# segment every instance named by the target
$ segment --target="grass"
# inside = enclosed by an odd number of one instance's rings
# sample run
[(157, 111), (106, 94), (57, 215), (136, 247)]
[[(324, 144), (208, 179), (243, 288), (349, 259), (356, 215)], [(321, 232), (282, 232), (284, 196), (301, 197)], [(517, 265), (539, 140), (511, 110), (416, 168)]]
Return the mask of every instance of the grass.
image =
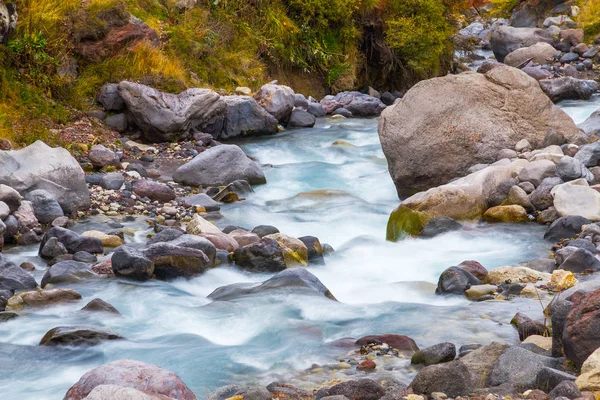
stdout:
[(600, 1), (596, 0), (581, 0), (579, 4), (581, 13), (578, 19), (578, 22), (582, 23), (584, 29), (587, 35), (591, 37), (595, 36), (600, 34)]

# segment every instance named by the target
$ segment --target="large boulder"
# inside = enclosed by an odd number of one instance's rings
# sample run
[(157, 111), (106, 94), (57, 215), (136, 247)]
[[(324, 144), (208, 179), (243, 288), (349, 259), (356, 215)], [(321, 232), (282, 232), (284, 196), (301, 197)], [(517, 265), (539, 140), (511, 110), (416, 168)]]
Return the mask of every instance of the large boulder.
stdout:
[(277, 133), (278, 129), (278, 120), (257, 103), (255, 99), (249, 96), (225, 96), (223, 99), (227, 105), (227, 116), (222, 131), (217, 138), (226, 139), (234, 137), (243, 136), (268, 135)]
[(504, 62), (507, 55), (520, 48), (532, 46), (538, 43), (542, 42), (551, 44), (555, 42), (555, 38), (548, 32), (542, 29), (532, 28), (519, 28), (503, 25), (498, 25), (492, 30), (490, 43), (497, 61)]
[(280, 123), (287, 123), (294, 108), (295, 100), (295, 93), (290, 87), (273, 83), (263, 85), (255, 94), (254, 98), (260, 106), (264, 108), (267, 112), (277, 119)]
[(453, 361), (456, 356), (456, 349), (454, 344), (449, 342), (443, 342), (420, 350), (413, 355), (411, 359), (411, 364), (418, 364), (433, 365)]
[(266, 178), (260, 167), (253, 161), (246, 156), (242, 149), (234, 145), (222, 145), (208, 149), (187, 163), (178, 168), (173, 175), (173, 179), (177, 182), (182, 184), (194, 186), (222, 186), (227, 185), (237, 180), (245, 180), (251, 184), (262, 184), (266, 183)]
[(550, 63), (553, 59), (556, 49), (551, 45), (544, 42), (540, 42), (528, 47), (524, 47), (516, 50), (508, 54), (503, 63), (513, 67), (518, 67), (529, 61), (542, 65)]
[(95, 272), (85, 263), (70, 260), (66, 260), (57, 263), (53, 265), (45, 272), (40, 285), (43, 288), (49, 284), (66, 283), (71, 283), (76, 282), (97, 276)]
[(52, 148), (41, 141), (37, 141), (31, 145), (17, 151), (0, 151), (0, 184), (4, 184), (18, 191), (22, 196), (35, 190), (42, 189), (53, 195), (65, 212), (70, 213), (74, 211), (87, 209), (90, 205), (90, 197), (83, 170), (77, 161), (72, 157), (68, 151), (62, 148)]
[(115, 385), (100, 385), (95, 387), (85, 399), (86, 400), (166, 400), (171, 400), (164, 397), (152, 396), (132, 388), (123, 387)]
[(518, 388), (524, 390), (535, 388), (537, 375), (544, 367), (559, 368), (561, 363), (560, 359), (545, 356), (534, 353), (521, 347), (514, 346), (508, 349), (499, 357), (493, 367), (489, 377), (489, 382), (491, 386), (498, 386), (507, 383), (513, 384)]
[(3, 2), (0, 2), (0, 44), (6, 43), (11, 33), (16, 29), (18, 17), (16, 6), (14, 3), (3, 4)]
[(132, 120), (142, 131), (146, 139), (153, 142), (175, 141), (175, 140), (189, 137), (192, 131), (196, 130), (217, 135), (222, 129), (227, 110), (227, 104), (222, 100), (221, 96), (211, 90), (195, 88), (189, 89), (179, 94), (173, 94), (165, 93), (151, 87), (123, 80), (118, 86), (118, 93), (126, 105)]
[(494, 365), (500, 356), (510, 347), (508, 344), (499, 342), (494, 342), (489, 345), (478, 348), (461, 357), (461, 361), (465, 364), (471, 373), (474, 386), (479, 388), (489, 386), (489, 378)]
[(581, 216), (594, 222), (600, 221), (600, 193), (589, 187), (585, 179), (579, 179), (570, 182), (555, 186), (551, 192), (554, 197), (554, 206), (561, 217), (572, 216)]
[(571, 138), (579, 136), (579, 130), (568, 115), (553, 105), (549, 98), (544, 94), (535, 80), (519, 70), (508, 66), (499, 66), (483, 74), (470, 72), (422, 81), (409, 90), (402, 100), (384, 111), (379, 122), (379, 134), (384, 152), (389, 163), (389, 170), (400, 196), (405, 197), (417, 191), (440, 185), (466, 173), (470, 166), (478, 163), (487, 164), (494, 162), (500, 150), (513, 147), (522, 139), (526, 139), (534, 147), (540, 147), (547, 136)]
[(75, 232), (65, 228), (57, 227), (52, 227), (45, 235), (40, 245), (39, 252), (40, 255), (44, 255), (44, 248), (49, 240), (52, 238), (56, 238), (58, 242), (62, 243), (69, 254), (74, 254), (78, 252), (83, 251), (93, 254), (103, 253), (103, 245), (101, 240), (95, 237), (91, 237), (80, 235)]
[(206, 254), (201, 250), (194, 248), (177, 245), (170, 241), (165, 243), (156, 243), (143, 250), (143, 255), (154, 264), (154, 270), (153, 272), (157, 279), (168, 280), (182, 277), (186, 278), (190, 278), (201, 274), (211, 267), (212, 263)]
[(64, 400), (82, 400), (96, 387), (102, 385), (114, 385), (136, 389), (149, 395), (162, 396), (179, 400), (196, 400), (195, 395), (176, 374), (154, 365), (132, 360), (118, 360), (103, 365), (89, 371), (81, 377), (79, 381), (72, 386), (64, 396)]
[(567, 358), (580, 368), (586, 360), (600, 345), (600, 290), (596, 290), (590, 293), (578, 292), (570, 298), (572, 305), (567, 317), (564, 327), (563, 334), (563, 341), (564, 351)]
[(584, 80), (571, 77), (563, 77), (555, 79), (544, 79), (539, 81), (539, 84), (542, 89), (554, 103), (564, 100), (572, 99), (575, 100), (589, 100), (594, 93), (598, 91), (599, 86), (597, 82), (593, 80)]
[(323, 98), (320, 103), (323, 106), (326, 113), (331, 114), (340, 109), (344, 109), (351, 112), (352, 116), (371, 117), (380, 115), (382, 111), (386, 108), (385, 104), (378, 98), (358, 92), (341, 92), (334, 96), (329, 95)]
[(418, 394), (429, 395), (436, 392), (444, 393), (448, 396), (454, 398), (460, 396), (465, 396), (470, 394), (473, 388), (469, 369), (462, 362), (457, 360), (452, 362), (424, 367), (415, 377), (411, 385), (414, 392)]

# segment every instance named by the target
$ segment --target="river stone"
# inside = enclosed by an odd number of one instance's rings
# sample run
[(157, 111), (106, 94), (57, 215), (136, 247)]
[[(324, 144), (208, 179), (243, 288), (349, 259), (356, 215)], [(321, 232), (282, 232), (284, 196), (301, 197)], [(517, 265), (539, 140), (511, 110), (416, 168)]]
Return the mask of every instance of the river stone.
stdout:
[(82, 299), (81, 295), (73, 290), (67, 289), (52, 289), (48, 290), (39, 290), (24, 292), (17, 294), (8, 300), (7, 309), (14, 311), (19, 310), (26, 306), (35, 307), (40, 307), (78, 300)]
[(316, 124), (316, 119), (313, 115), (306, 111), (302, 109), (297, 108), (293, 110), (288, 123), (288, 127), (311, 128)]
[(118, 84), (118, 93), (127, 106), (128, 113), (135, 124), (143, 133), (146, 139), (152, 142), (165, 142), (188, 138), (194, 130), (209, 133), (215, 135), (221, 131), (227, 110), (227, 105), (218, 94), (211, 90), (194, 88), (188, 89), (179, 94), (169, 94), (141, 84), (124, 81)]
[(555, 186), (551, 192), (554, 197), (554, 206), (561, 217), (570, 216), (581, 216), (592, 221), (600, 221), (600, 193), (588, 186), (587, 182), (583, 178), (563, 184)]
[(254, 98), (260, 106), (264, 108), (267, 112), (277, 119), (280, 123), (287, 123), (294, 107), (295, 101), (295, 92), (289, 87), (272, 83), (263, 85), (254, 95)]
[(308, 252), (308, 262), (316, 264), (325, 264), (324, 257), (324, 252), (323, 247), (320, 241), (317, 237), (311, 236), (305, 236), (297, 239), (302, 241), (307, 248)]
[(46, 345), (85, 346), (93, 346), (107, 340), (117, 340), (124, 339), (123, 337), (107, 329), (89, 326), (60, 326), (49, 330), (40, 341), (40, 345)]
[(594, 351), (586, 360), (583, 364), (581, 368), (581, 374), (586, 373), (594, 371), (592, 370), (600, 369), (600, 348)]
[(556, 268), (556, 263), (554, 259), (535, 259), (521, 262), (516, 265), (518, 267), (525, 267), (537, 271), (545, 273), (552, 273)]
[(524, 167), (521, 171), (518, 176), (519, 181), (523, 182), (526, 181), (530, 182), (536, 187), (540, 185), (544, 178), (552, 177), (556, 174), (557, 168), (555, 163), (549, 160), (538, 160), (530, 163)]
[(17, 290), (33, 289), (37, 287), (37, 284), (33, 276), (15, 264), (10, 261), (0, 253), (0, 289)]
[(583, 80), (571, 77), (564, 77), (560, 78), (539, 80), (539, 84), (543, 91), (550, 97), (553, 102), (558, 102), (562, 100), (589, 100), (594, 93), (598, 91), (599, 86), (597, 82), (593, 80)]
[(473, 378), (473, 383), (475, 387), (480, 388), (489, 386), (489, 377), (492, 369), (497, 360), (510, 346), (506, 343), (494, 342), (487, 346), (478, 347), (462, 357), (461, 360), (468, 368)]
[(280, 290), (288, 288), (295, 288), (293, 290), (306, 289), (302, 291), (324, 296), (332, 300), (336, 300), (332, 293), (322, 283), (318, 278), (304, 268), (296, 268), (282, 271), (260, 284), (252, 283), (238, 283), (217, 288), (207, 298), (216, 301), (226, 301), (244, 296), (263, 293), (274, 290)]
[(175, 373), (166, 370), (154, 365), (132, 360), (117, 360), (91, 370), (82, 376), (78, 382), (69, 389), (65, 395), (64, 400), (82, 400), (96, 387), (102, 385), (114, 385), (132, 388), (150, 395), (164, 396), (179, 400), (196, 400), (195, 395)]
[(420, 350), (413, 354), (411, 361), (412, 364), (423, 364), (427, 366), (452, 361), (456, 356), (456, 349), (454, 344), (449, 342), (444, 342)]
[(0, 184), (0, 201), (6, 204), (9, 208), (11, 213), (15, 212), (18, 209), (23, 198), (19, 193), (19, 192), (14, 189), (13, 188), (3, 184)]
[(514, 283), (522, 281), (529, 282), (536, 282), (540, 280), (549, 282), (551, 278), (550, 274), (541, 272), (525, 267), (520, 267), (504, 266), (506, 267), (501, 267), (490, 270), (487, 276), (487, 279), (489, 283), (497, 285), (504, 283), (508, 280)]
[(118, 247), (122, 245), (122, 240), (119, 236), (115, 235), (110, 235), (100, 231), (95, 231), (87, 231), (81, 234), (84, 237), (90, 237), (99, 239), (102, 243), (103, 246), (108, 247)]
[(415, 393), (429, 396), (436, 392), (444, 393), (448, 396), (453, 398), (470, 394), (473, 388), (469, 371), (465, 364), (460, 361), (453, 361), (447, 363), (428, 366), (419, 371), (410, 385)]
[(147, 241), (147, 245), (151, 245), (157, 243), (164, 242), (168, 242), (177, 239), (185, 233), (177, 229), (172, 228), (168, 228), (163, 230), (155, 235)]
[(223, 99), (227, 105), (227, 115), (223, 129), (217, 138), (226, 139), (242, 136), (269, 135), (278, 133), (278, 120), (257, 103), (255, 99), (249, 96), (225, 96)]
[(567, 358), (574, 363), (576, 367), (580, 368), (586, 360), (600, 345), (600, 320), (599, 316), (600, 302), (600, 289), (589, 293), (577, 292), (571, 298), (572, 305), (565, 322), (563, 333), (563, 340), (564, 352)]
[(461, 230), (463, 227), (460, 223), (453, 219), (448, 217), (438, 217), (434, 218), (427, 222), (420, 234), (420, 237), (431, 238), (444, 233)]
[(552, 44), (555, 40), (551, 34), (542, 29), (534, 28), (519, 28), (503, 25), (498, 25), (492, 29), (490, 43), (495, 56), (496, 60), (500, 62), (504, 62), (507, 55), (520, 48), (532, 46), (540, 42)]
[(600, 132), (600, 109), (593, 113), (583, 122), (577, 125), (579, 128), (584, 131), (586, 136), (589, 137), (594, 135), (598, 135)]
[(565, 390), (571, 387), (577, 388), (576, 383), (575, 385), (576, 376), (570, 374), (554, 368), (545, 367), (541, 370), (540, 370), (536, 378), (536, 387), (546, 392), (553, 391), (556, 387), (561, 385), (564, 381), (564, 383), (557, 391)]
[[(154, 266), (153, 274), (160, 280), (170, 280), (182, 277), (185, 278), (191, 278), (201, 274), (207, 270), (212, 266), (212, 262), (203, 251), (193, 248), (174, 245), (172, 241), (165, 243), (156, 243), (143, 250), (144, 257), (150, 260)], [(113, 270), (114, 268), (114, 255), (113, 257)]]
[(17, 211), (13, 215), (17, 218), (19, 225), (20, 230), (27, 228), (32, 229), (36, 227), (39, 222), (35, 216), (35, 212), (33, 208), (33, 204), (29, 201), (23, 200)]
[(284, 259), (288, 268), (299, 266), (308, 266), (308, 249), (301, 240), (289, 236), (281, 233), (275, 233), (277, 234), (268, 235), (264, 237), (276, 240), (282, 250)]
[(110, 166), (120, 167), (120, 157), (113, 151), (109, 149), (102, 145), (95, 145), (91, 147), (88, 153), (88, 157), (93, 166), (99, 168)]
[(590, 168), (596, 166), (600, 160), (600, 142), (596, 142), (582, 146), (581, 146), (574, 158), (582, 162), (586, 167)]
[(220, 210), (220, 204), (205, 193), (201, 193), (189, 197), (185, 199), (185, 202), (191, 205), (197, 206), (201, 206), (205, 208), (207, 212), (218, 211)]
[(285, 270), (287, 267), (282, 250), (279, 244), (275, 239), (265, 237), (259, 242), (255, 243), (236, 249), (234, 255), (236, 264), (245, 270), (256, 272), (277, 272)]
[(81, 309), (82, 311), (97, 312), (102, 312), (114, 314), (121, 315), (117, 309), (109, 303), (99, 298), (95, 298), (89, 302)]
[(254, 161), (250, 160), (238, 146), (232, 145), (221, 145), (209, 149), (203, 152), (187, 163), (178, 168), (173, 175), (174, 181), (185, 185), (196, 186), (224, 186), (238, 180), (245, 180), (252, 184), (263, 184), (267, 182), (264, 174), (260, 168)]
[(29, 192), (25, 196), (25, 200), (30, 201), (32, 204), (34, 210), (35, 216), (40, 223), (45, 224), (50, 224), (57, 218), (64, 216), (63, 210), (58, 202), (53, 195), (45, 190), (40, 189)]
[(120, 190), (126, 180), (121, 172), (111, 172), (113, 173), (101, 174), (98, 185), (99, 184), (103, 189), (108, 190), (113, 190), (115, 191)]
[(171, 201), (176, 199), (176, 194), (174, 190), (169, 186), (152, 180), (145, 179), (135, 181), (132, 187), (134, 193), (141, 197), (146, 197), (154, 201), (158, 201), (162, 203)]
[(509, 190), (506, 202), (509, 205), (517, 205), (522, 207), (526, 210), (533, 210), (533, 206), (525, 190), (519, 186), (515, 185)]
[(559, 368), (562, 360), (536, 354), (520, 347), (511, 347), (500, 356), (494, 365), (490, 374), (489, 380), (490, 386), (496, 386), (507, 383), (510, 383), (523, 390), (535, 388), (536, 380), (538, 374), (544, 367)]
[(97, 101), (103, 106), (106, 111), (110, 111), (115, 112), (123, 111), (125, 107), (123, 100), (119, 95), (118, 90), (118, 85), (113, 83), (114, 84), (105, 84), (99, 91), (97, 97)]
[(67, 283), (73, 283), (97, 276), (87, 264), (74, 261), (62, 261), (53, 265), (47, 270), (42, 278), (40, 287), (45, 288), (48, 284)]
[(582, 397), (582, 393), (578, 388), (574, 380), (563, 380), (555, 386), (549, 393), (549, 397), (552, 399), (556, 399), (560, 397), (566, 398), (571, 400)]
[(219, 228), (199, 215), (200, 214), (195, 214), (192, 219), (188, 224), (185, 231), (189, 234), (196, 235), (207, 233), (218, 234), (222, 233)]
[[(62, 148), (51, 148), (41, 141), (37, 141), (31, 145), (17, 151), (0, 151), (0, 184), (4, 184), (16, 190), (22, 195), (38, 189), (45, 190), (54, 196), (64, 211), (69, 214), (73, 211), (89, 209), (90, 203), (90, 197), (83, 171), (78, 162), (72, 157), (68, 151)], [(35, 160), (44, 160), (44, 162), (35, 162)]]
[(255, 227), (252, 231), (252, 232), (257, 234), (261, 238), (266, 236), (268, 235), (280, 233), (280, 232), (276, 227), (268, 225), (260, 225)]
[(210, 242), (217, 248), (215, 249), (225, 251), (228, 253), (232, 253), (236, 251), (239, 247), (238, 243), (230, 236), (221, 232), (222, 233), (203, 233), (198, 236), (205, 238)]
[(357, 380), (351, 380), (336, 384), (329, 389), (328, 396), (344, 396), (349, 399), (374, 400), (378, 400), (385, 395), (385, 389), (378, 383), (370, 379), (359, 379)]
[(500, 206), (507, 200), (509, 191), (512, 187), (519, 182), (514, 178), (510, 177), (501, 181), (492, 189), (487, 197), (487, 201), (488, 207)]
[(530, 46), (517, 49), (511, 52), (505, 57), (504, 62), (506, 64), (513, 67), (517, 67), (529, 61), (541, 65), (548, 64), (553, 60), (556, 49), (551, 44), (544, 42), (540, 42)]
[(546, 240), (557, 241), (566, 238), (571, 238), (578, 234), (582, 231), (582, 226), (593, 223), (589, 219), (576, 215), (560, 218), (552, 223), (545, 232), (544, 237)]
[(40, 254), (42, 257), (52, 259), (58, 257), (62, 255), (68, 254), (68, 252), (64, 245), (58, 241), (57, 237), (52, 237), (47, 241), (43, 247), (41, 247)]
[(549, 78), (553, 76), (552, 72), (549, 71), (539, 66), (531, 67), (532, 66), (527, 66), (520, 69), (531, 77), (538, 81)]
[(112, 259), (112, 269), (115, 275), (136, 280), (140, 280), (142, 281), (150, 279), (154, 272), (154, 263), (143, 254), (140, 250), (130, 246), (120, 246), (113, 254)]
[(84, 400), (170, 400), (171, 398), (152, 396), (144, 393), (135, 389), (113, 385), (99, 385), (92, 390), (89, 395), (84, 398)]
[(522, 342), (529, 337), (535, 335), (539, 335), (541, 336), (545, 334), (546, 330), (543, 323), (533, 320), (527, 316), (519, 312), (515, 314), (515, 315), (510, 322), (517, 330), (519, 334), (519, 338)]
[(366, 336), (361, 338), (356, 341), (356, 345), (361, 346), (366, 346), (370, 344), (374, 344), (379, 345), (384, 343), (387, 344), (393, 348), (404, 353), (409, 353), (411, 354), (420, 350), (413, 339), (409, 337), (404, 335), (390, 334), (384, 334), (382, 335), (372, 335)]
[(500, 206), (489, 208), (483, 215), (483, 220), (487, 222), (495, 223), (504, 222), (528, 222), (529, 220), (526, 209), (519, 205), (507, 205), (505, 206)]
[(185, 234), (174, 238), (171, 240), (160, 240), (162, 241), (155, 240), (154, 243), (148, 243), (148, 245), (162, 242), (166, 242), (174, 246), (189, 248), (199, 250), (203, 252), (208, 258), (211, 266), (214, 265), (217, 250), (213, 243), (206, 238), (194, 235)]
[(241, 248), (242, 247), (254, 243), (259, 242), (261, 238), (254, 233), (246, 231), (242, 229), (235, 229), (227, 234), (234, 238)]
[(306, 111), (308, 107), (309, 103), (308, 99), (302, 94), (296, 92), (295, 96), (295, 100), (294, 107), (300, 109), (304, 110)]
[(463, 295), (465, 291), (474, 285), (480, 285), (481, 283), (478, 279), (469, 272), (458, 267), (450, 267), (441, 274), (437, 285), (436, 294), (441, 295), (452, 294), (459, 295)]
[(549, 178), (545, 178), (539, 186), (531, 193), (530, 198), (533, 205), (537, 210), (542, 211), (547, 209), (553, 206), (553, 201), (554, 199), (550, 191), (556, 186), (560, 184), (565, 183), (558, 177), (551, 177)]
[(52, 227), (45, 235), (40, 245), (40, 254), (46, 243), (49, 239), (54, 237), (57, 238), (60, 243), (62, 243), (70, 254), (74, 254), (81, 251), (85, 251), (91, 254), (103, 253), (104, 249), (103, 248), (102, 241), (98, 238), (82, 236), (68, 229), (57, 227)]
[(325, 111), (323, 106), (319, 103), (310, 103), (307, 110), (310, 114), (317, 118), (321, 118), (326, 116), (327, 115)]
[(464, 294), (469, 300), (473, 301), (477, 301), (481, 298), (485, 296), (494, 295), (498, 291), (498, 287), (494, 285), (475, 285), (467, 289)]
[(494, 162), (499, 150), (512, 147), (524, 137), (535, 147), (541, 146), (547, 135), (561, 134), (567, 139), (579, 135), (579, 131), (570, 117), (552, 104), (534, 79), (517, 69), (506, 66), (499, 66), (484, 74), (470, 72), (422, 81), (409, 90), (405, 96), (394, 105), (384, 111), (379, 121), (379, 133), (383, 149), (389, 164), (389, 169), (399, 194), (403, 198), (415, 192), (445, 183), (466, 173), (469, 167), (477, 163), (488, 164)]
[(557, 171), (559, 176), (562, 180), (566, 182), (582, 178), (586, 179), (590, 184), (594, 184), (594, 178), (592, 174), (585, 166), (581, 161), (572, 157), (566, 156), (561, 159), (557, 165)]
[(487, 277), (488, 273), (487, 269), (483, 265), (478, 262), (474, 260), (467, 260), (462, 262), (458, 266), (458, 268), (462, 269), (470, 273), (478, 279), (482, 281)]
[(583, 273), (586, 271), (596, 271), (600, 270), (600, 261), (589, 251), (582, 248), (578, 248), (566, 257), (563, 262), (559, 264), (559, 268), (563, 270), (572, 272), (577, 273)]

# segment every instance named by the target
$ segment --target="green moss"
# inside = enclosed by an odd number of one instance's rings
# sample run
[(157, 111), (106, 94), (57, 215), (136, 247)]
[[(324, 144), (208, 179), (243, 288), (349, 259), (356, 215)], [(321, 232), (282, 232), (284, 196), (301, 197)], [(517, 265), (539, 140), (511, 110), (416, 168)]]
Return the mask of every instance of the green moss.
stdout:
[(392, 212), (388, 221), (387, 228), (386, 240), (395, 242), (407, 236), (418, 236), (429, 219), (426, 215), (420, 212), (412, 210), (403, 206), (401, 206)]

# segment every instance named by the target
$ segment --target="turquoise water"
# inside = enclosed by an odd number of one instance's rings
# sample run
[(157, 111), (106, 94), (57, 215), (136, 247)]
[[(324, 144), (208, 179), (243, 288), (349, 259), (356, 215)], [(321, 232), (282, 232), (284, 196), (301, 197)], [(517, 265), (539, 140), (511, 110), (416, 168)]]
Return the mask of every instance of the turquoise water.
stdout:
[[(269, 275), (251, 275), (232, 267), (215, 269), (190, 281), (132, 283), (115, 279), (100, 279), (70, 286), (85, 297), (81, 303), (24, 311), (19, 319), (0, 324), (0, 364), (4, 366), (0, 379), (1, 399), (58, 399), (89, 369), (115, 359), (130, 358), (153, 363), (178, 373), (200, 399), (213, 388), (233, 382), (266, 384), (277, 379), (311, 388), (319, 377), (299, 378), (299, 373), (314, 364), (332, 364), (347, 351), (327, 345), (335, 339), (381, 333), (397, 333), (412, 336), (421, 347), (448, 340), (460, 344), (498, 340), (516, 342), (517, 334), (508, 323), (517, 309), (534, 317), (542, 315), (539, 302), (523, 299), (511, 302), (471, 303), (461, 298), (439, 298), (432, 293), (442, 270), (466, 259), (476, 259), (489, 268), (547, 255), (550, 246), (542, 240), (543, 227), (535, 225), (470, 225), (466, 230), (430, 239), (410, 239), (396, 244), (384, 241), (387, 217), (398, 202), (377, 137), (376, 120), (358, 120), (320, 121), (315, 129), (290, 131), (277, 136), (241, 143), (245, 151), (263, 164), (269, 184), (259, 187), (245, 202), (223, 207), (224, 220), (250, 228), (259, 224), (272, 224), (291, 236), (313, 235), (337, 248), (325, 265), (310, 268), (336, 296), (340, 303), (298, 292), (271, 293), (232, 301), (212, 303), (205, 297), (219, 286), (233, 283), (265, 280)], [(88, 349), (44, 348), (37, 345), (44, 333), (57, 325), (87, 324), (108, 327), (126, 337), (126, 341), (107, 343)], [(78, 310), (95, 296), (108, 301), (120, 311), (123, 317), (81, 314)], [(35, 247), (9, 255), (17, 261), (30, 260), (38, 264)], [(408, 383), (413, 373), (408, 367), (392, 373)], [(128, 240), (141, 240), (143, 231)]]

